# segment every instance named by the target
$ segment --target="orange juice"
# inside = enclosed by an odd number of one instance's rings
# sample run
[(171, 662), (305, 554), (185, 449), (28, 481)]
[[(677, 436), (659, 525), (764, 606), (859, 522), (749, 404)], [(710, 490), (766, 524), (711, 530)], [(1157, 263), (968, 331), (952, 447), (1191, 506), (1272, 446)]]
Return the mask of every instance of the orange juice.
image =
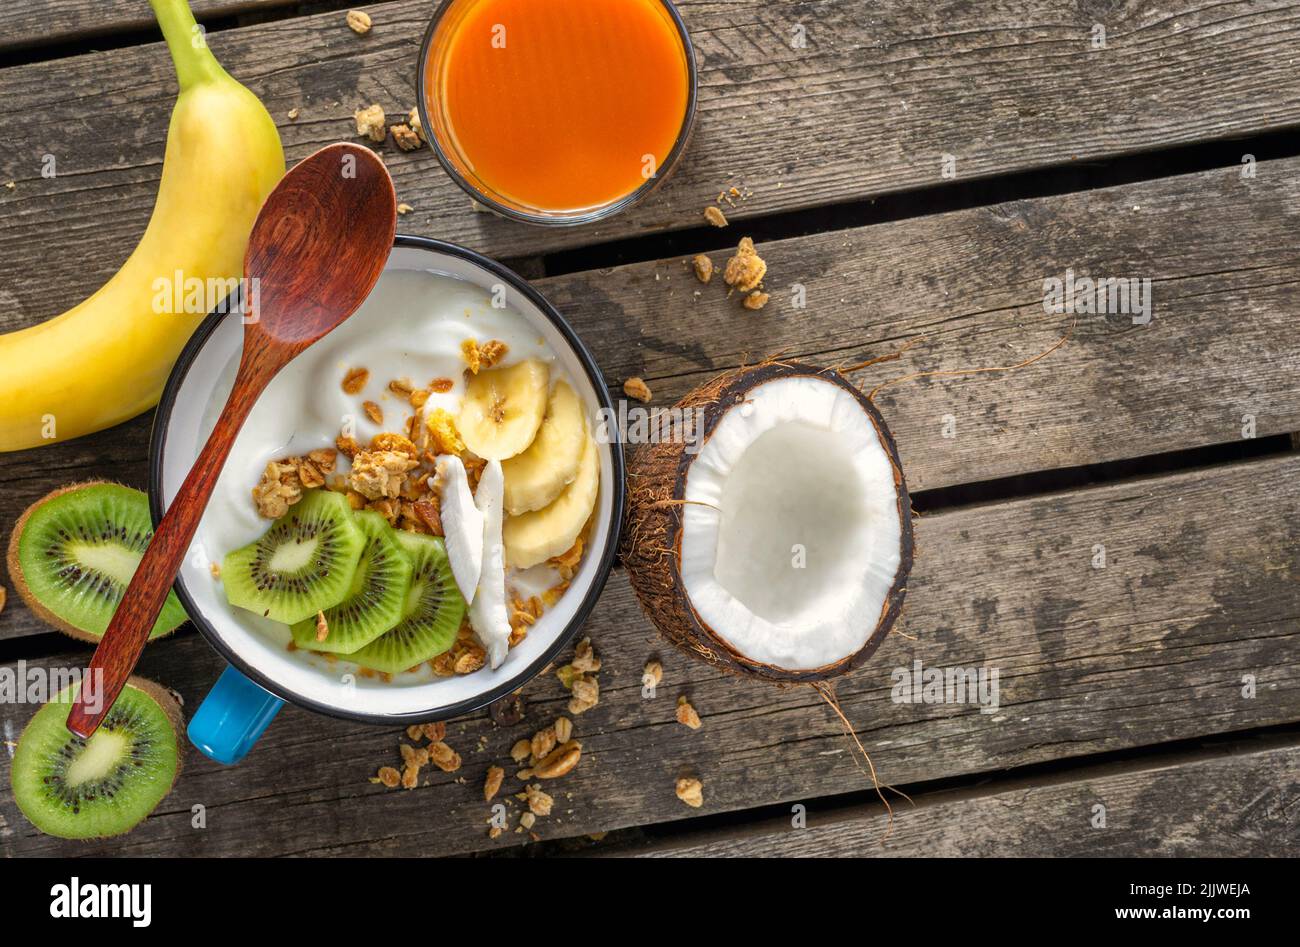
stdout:
[(446, 159), (487, 196), (527, 213), (575, 213), (607, 206), (632, 193), (661, 171), (683, 130), (691, 90), (686, 45), (666, 4), (660, 0), (456, 0), (444, 11), (422, 79), (434, 135)]

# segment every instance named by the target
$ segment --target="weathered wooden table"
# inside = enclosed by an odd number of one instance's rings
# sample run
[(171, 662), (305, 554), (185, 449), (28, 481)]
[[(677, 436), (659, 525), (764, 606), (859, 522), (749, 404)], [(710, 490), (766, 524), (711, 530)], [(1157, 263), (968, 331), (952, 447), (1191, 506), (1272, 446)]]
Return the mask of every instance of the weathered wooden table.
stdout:
[[(457, 241), (506, 261), (537, 282), (592, 346), (612, 388), (639, 374), (663, 406), (721, 369), (777, 352), (827, 364), (857, 363), (923, 337), (900, 358), (857, 375), (865, 386), (909, 371), (1007, 365), (1039, 352), (1078, 321), (1068, 345), (1022, 371), (908, 381), (880, 392), (916, 500), (918, 558), (903, 621), (868, 665), (839, 683), (838, 696), (883, 779), (910, 794), (885, 841), (883, 812), (835, 717), (812, 690), (739, 682), (682, 657), (659, 641), (617, 570), (587, 628), (603, 660), (601, 704), (575, 721), (585, 758), (557, 787), (557, 812), (527, 833), (488, 838), (482, 780), (514, 743), (563, 712), (566, 695), (552, 674), (527, 686), (527, 720), (498, 728), (484, 711), (449, 725), (465, 766), (406, 792), (369, 783), (378, 766), (396, 763), (400, 734), (286, 709), (244, 764), (222, 769), (191, 750), (179, 785), (147, 824), (117, 841), (69, 845), (32, 830), (0, 779), (0, 850), (5, 854), (436, 854), (506, 852), (798, 854), (1300, 854), (1300, 453), (1300, 143), (1284, 131), (1300, 121), (1300, 3), (1191, 0), (1027, 0), (1021, 3), (680, 0), (701, 61), (700, 117), (689, 153), (673, 179), (638, 210), (596, 227), (538, 231), (475, 212), (428, 153), (382, 148), (408, 213), (398, 229)], [(89, 293), (116, 269), (145, 226), (157, 182), (175, 78), (143, 0), (28, 0), (0, 23), (0, 179), (15, 185), (0, 191), (0, 329), (45, 319)], [(375, 30), (360, 38), (343, 26), (343, 4), (205, 0), (195, 5), (219, 57), (276, 115), (290, 161), (352, 133), (352, 110), (377, 101), (393, 114), (414, 105), (414, 57), (432, 3), (414, 0), (367, 5)], [(145, 486), (148, 416), (88, 438), (0, 458), (0, 529), (53, 486), (95, 476)], [(756, 315), (697, 285), (684, 261), (703, 250), (718, 260), (746, 234), (768, 260), (772, 303)], [(1067, 275), (1151, 279), (1152, 316), (1046, 313), (1044, 282)], [(894, 670), (922, 666), (998, 668), (1000, 708), (894, 702)], [(0, 620), (0, 661), (51, 666), (82, 663), (90, 651), (41, 625), (12, 594)], [(189, 629), (148, 648), (140, 670), (197, 703), (222, 663)], [(704, 226), (701, 210), (732, 184), (746, 191), (723, 231)], [(706, 805), (697, 811), (674, 798), (674, 779), (686, 772), (703, 779)], [(654, 655), (666, 668), (658, 698), (641, 698), (640, 669)], [(697, 732), (674, 722), (676, 695), (688, 693), (705, 721)], [(33, 708), (0, 704), (4, 739), (13, 740)], [(57, 156), (58, 176), (40, 176), (45, 154)]]

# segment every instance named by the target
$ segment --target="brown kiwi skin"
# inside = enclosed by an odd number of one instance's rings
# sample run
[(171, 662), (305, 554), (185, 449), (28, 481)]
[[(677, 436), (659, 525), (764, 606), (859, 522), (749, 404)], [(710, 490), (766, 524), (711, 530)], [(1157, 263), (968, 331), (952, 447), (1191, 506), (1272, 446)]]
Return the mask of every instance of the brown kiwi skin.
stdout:
[[(184, 729), (184, 720), (182, 710), (177, 698), (170, 690), (149, 679), (133, 675), (128, 678), (126, 685), (134, 687), (149, 695), (163, 710), (171, 725), (176, 738), (177, 752), (177, 764), (172, 783), (168, 788), (168, 792), (163, 798), (170, 794), (181, 774), (184, 764), (185, 742), (182, 736)], [(74, 840), (87, 843), (114, 836), (105, 835)], [(147, 821), (147, 817), (127, 832), (132, 831)]]
[(19, 561), (18, 548), (20, 537), (27, 521), (35, 510), (45, 503), (66, 493), (93, 486), (104, 485), (126, 486), (115, 481), (99, 480), (90, 480), (63, 486), (47, 494), (29, 506), (19, 517), (12, 531), (7, 551), (6, 562), (9, 576), (15, 588), (29, 609), (42, 621), (75, 639), (97, 645), (101, 639), (70, 624), (46, 608), (29, 589)]

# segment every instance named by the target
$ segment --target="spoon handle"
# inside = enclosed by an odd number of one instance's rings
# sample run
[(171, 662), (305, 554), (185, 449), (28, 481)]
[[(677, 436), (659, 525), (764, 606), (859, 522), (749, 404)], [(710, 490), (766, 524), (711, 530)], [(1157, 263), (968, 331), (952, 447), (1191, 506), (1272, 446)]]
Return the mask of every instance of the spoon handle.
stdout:
[(86, 740), (95, 732), (132, 673), (187, 552), (220, 473), (236, 437), (266, 381), (249, 377), (242, 364), (229, 398), (204, 447), (164, 515), (91, 659), (86, 679), (67, 718), (67, 729)]

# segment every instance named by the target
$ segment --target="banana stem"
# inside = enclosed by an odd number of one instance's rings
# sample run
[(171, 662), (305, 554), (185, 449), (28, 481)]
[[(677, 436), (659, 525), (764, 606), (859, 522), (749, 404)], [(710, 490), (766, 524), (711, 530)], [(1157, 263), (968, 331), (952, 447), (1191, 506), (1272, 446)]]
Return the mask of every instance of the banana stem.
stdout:
[(169, 49), (177, 74), (181, 92), (200, 83), (224, 77), (226, 74), (207, 46), (204, 33), (198, 27), (187, 0), (148, 0), (154, 11)]

